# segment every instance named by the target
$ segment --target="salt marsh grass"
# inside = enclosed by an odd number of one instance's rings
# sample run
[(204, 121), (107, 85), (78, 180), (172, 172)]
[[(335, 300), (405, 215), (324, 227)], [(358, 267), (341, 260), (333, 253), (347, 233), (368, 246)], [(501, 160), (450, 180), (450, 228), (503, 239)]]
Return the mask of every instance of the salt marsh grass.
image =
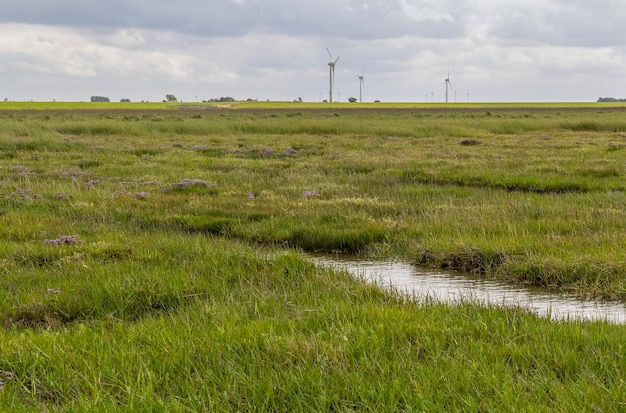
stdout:
[(485, 411), (490, 410), (621, 411), (625, 400), (623, 327), (605, 323), (551, 322), (516, 308), (497, 309), (464, 302), (459, 306), (412, 302), (330, 269), (318, 267), (302, 258), (298, 251), (347, 252), (408, 260), (421, 265), (471, 271), (520, 283), (531, 283), (598, 297), (626, 298), (625, 212), (626, 138), (623, 108), (513, 107), (428, 110), (418, 108), (356, 109), (118, 110), (0, 111), (0, 407), (15, 411), (143, 411)]

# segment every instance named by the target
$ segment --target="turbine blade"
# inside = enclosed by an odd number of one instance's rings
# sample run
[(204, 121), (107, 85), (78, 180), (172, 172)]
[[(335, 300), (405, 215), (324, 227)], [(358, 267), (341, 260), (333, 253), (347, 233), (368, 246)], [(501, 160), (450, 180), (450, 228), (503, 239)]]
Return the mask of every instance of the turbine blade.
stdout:
[[(333, 62), (336, 64), (340, 57), (339, 55), (336, 60)], [(332, 57), (331, 58), (332, 60)]]
[(330, 57), (331, 61), (332, 61), (333, 58), (331, 53), (327, 47), (326, 48), (326, 49)]

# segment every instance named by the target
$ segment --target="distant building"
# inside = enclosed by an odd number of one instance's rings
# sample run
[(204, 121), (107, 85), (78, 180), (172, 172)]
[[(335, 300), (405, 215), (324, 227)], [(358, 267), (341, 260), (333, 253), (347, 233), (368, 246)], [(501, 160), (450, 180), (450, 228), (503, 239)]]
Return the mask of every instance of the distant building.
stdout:
[(110, 102), (110, 100), (108, 97), (98, 96), (92, 96), (91, 98), (91, 102)]

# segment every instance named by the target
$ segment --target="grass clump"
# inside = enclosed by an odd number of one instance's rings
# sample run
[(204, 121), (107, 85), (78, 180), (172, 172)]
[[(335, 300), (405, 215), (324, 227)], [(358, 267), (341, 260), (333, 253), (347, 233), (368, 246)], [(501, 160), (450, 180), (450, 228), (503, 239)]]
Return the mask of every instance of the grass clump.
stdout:
[(236, 222), (233, 218), (208, 216), (184, 216), (178, 217), (171, 218), (175, 225), (183, 231), (189, 233), (199, 233), (217, 235), (227, 235)]
[(357, 228), (333, 227), (328, 226), (311, 228), (303, 227), (296, 227), (292, 229), (288, 238), (290, 245), (309, 251), (314, 252), (342, 253), (357, 254), (366, 252), (368, 248), (372, 248), (376, 244), (385, 242), (387, 238), (387, 234), (384, 228), (377, 227), (373, 225), (368, 225), (370, 226)]
[(178, 182), (171, 184), (170, 187), (164, 190), (174, 193), (188, 193), (197, 194), (212, 195), (216, 194), (217, 190), (217, 185), (203, 180), (197, 179), (192, 179), (186, 178)]

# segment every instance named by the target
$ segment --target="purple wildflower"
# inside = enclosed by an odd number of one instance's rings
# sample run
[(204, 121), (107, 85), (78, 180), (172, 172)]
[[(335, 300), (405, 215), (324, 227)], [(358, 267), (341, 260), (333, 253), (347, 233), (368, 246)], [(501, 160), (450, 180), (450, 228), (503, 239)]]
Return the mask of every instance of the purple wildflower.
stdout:
[(254, 199), (255, 197), (254, 193), (250, 192), (246, 192), (248, 193), (246, 195), (248, 199)]
[(149, 197), (150, 195), (150, 193), (148, 192), (138, 192), (133, 194), (133, 198), (138, 199), (145, 199)]
[(78, 243), (82, 242), (82, 240), (78, 239), (77, 236), (73, 235), (68, 235), (70, 236), (62, 236), (56, 239), (51, 239), (53, 240), (46, 239), (43, 241), (45, 244), (52, 245), (62, 245), (62, 244), (66, 245)]
[(263, 156), (264, 155), (273, 155), (275, 153), (273, 149), (272, 148), (268, 148), (262, 151)]
[(0, 390), (1, 392), (4, 388), (4, 380), (2, 379), (6, 379), (8, 381), (12, 380), (14, 376), (14, 375), (12, 372), (8, 371), (1, 371), (0, 374)]
[(15, 165), (10, 168), (10, 172), (17, 173), (26, 174), (31, 173), (31, 170), (25, 166), (21, 165)]
[(304, 198), (319, 197), (319, 193), (315, 191), (306, 190), (308, 191), (304, 191), (302, 195), (303, 197)]
[(186, 178), (181, 181), (176, 183), (173, 183), (171, 186), (174, 188), (185, 188), (193, 186), (198, 186), (205, 187), (214, 186), (214, 183), (213, 185), (208, 182), (198, 179), (192, 179)]
[(26, 200), (32, 200), (31, 191), (30, 189), (19, 188), (10, 195), (17, 197), (20, 197)]
[(74, 168), (63, 171), (60, 174), (61, 177), (68, 177), (74, 179), (79, 176), (85, 175), (85, 172), (79, 169)]

